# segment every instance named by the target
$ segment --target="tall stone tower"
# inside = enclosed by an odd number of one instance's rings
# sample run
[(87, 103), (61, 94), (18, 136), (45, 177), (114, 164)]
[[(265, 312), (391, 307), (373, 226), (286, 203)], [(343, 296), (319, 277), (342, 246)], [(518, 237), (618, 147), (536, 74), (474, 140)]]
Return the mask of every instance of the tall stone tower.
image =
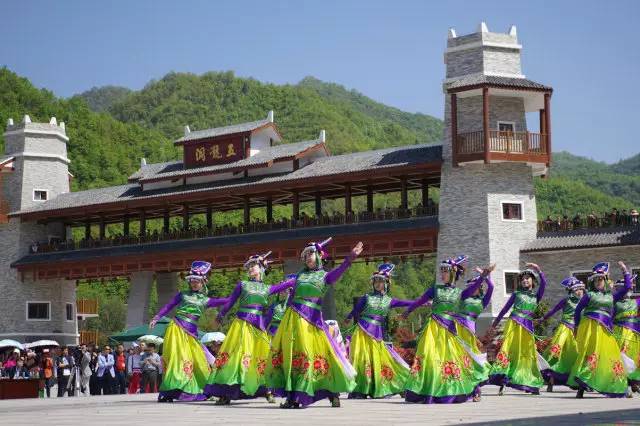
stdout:
[(10, 265), (33, 249), (37, 250), (36, 243), (45, 242), (53, 238), (66, 239), (65, 228), (63, 223), (45, 223), (25, 222), (6, 214), (29, 208), (69, 191), (69, 178), (66, 133), (64, 123), (57, 124), (55, 117), (48, 123), (33, 123), (26, 114), (21, 122), (16, 124), (9, 118), (4, 136), (5, 144), (4, 156), (0, 157), (0, 239), (3, 243), (3, 250), (0, 254), (0, 292), (3, 296), (3, 311), (0, 317), (0, 337), (29, 342), (41, 339), (54, 339), (63, 344), (77, 343), (77, 323), (75, 297), (75, 282), (66, 280), (54, 279), (39, 279), (33, 276), (22, 276)]
[[(444, 82), (445, 102), (445, 126), (439, 219), (438, 259), (465, 253), (470, 257), (470, 266), (493, 263), (497, 265), (493, 278), (496, 285), (489, 314), (496, 316), (515, 285), (515, 273), (523, 267), (520, 258), (520, 248), (526, 243), (536, 238), (536, 203), (532, 177), (546, 174), (549, 166), (551, 147), (549, 104), (552, 88), (526, 79), (522, 72), (520, 55), (521, 49), (514, 26), (506, 33), (492, 33), (483, 22), (476, 33), (457, 37), (455, 30), (450, 29), (445, 55), (446, 77)], [(535, 121), (539, 121), (539, 132), (530, 132), (527, 126), (526, 112), (536, 112)], [(481, 325), (489, 323), (486, 313)]]

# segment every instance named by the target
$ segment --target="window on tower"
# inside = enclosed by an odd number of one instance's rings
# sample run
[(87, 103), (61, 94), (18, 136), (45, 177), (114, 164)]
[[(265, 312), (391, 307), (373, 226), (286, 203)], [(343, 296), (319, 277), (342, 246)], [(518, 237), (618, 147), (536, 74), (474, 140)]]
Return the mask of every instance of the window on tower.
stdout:
[(517, 289), (518, 285), (518, 277), (519, 273), (517, 272), (504, 272), (505, 293), (507, 294), (511, 294)]
[(27, 302), (27, 320), (36, 321), (46, 321), (50, 320), (50, 302)]
[(46, 201), (48, 198), (48, 192), (47, 190), (43, 190), (36, 189), (33, 193), (33, 200), (36, 201)]
[(523, 208), (522, 203), (518, 202), (502, 202), (502, 220), (523, 221)]
[(74, 320), (73, 309), (73, 304), (69, 303), (67, 303), (66, 306), (66, 320), (68, 321), (72, 321)]

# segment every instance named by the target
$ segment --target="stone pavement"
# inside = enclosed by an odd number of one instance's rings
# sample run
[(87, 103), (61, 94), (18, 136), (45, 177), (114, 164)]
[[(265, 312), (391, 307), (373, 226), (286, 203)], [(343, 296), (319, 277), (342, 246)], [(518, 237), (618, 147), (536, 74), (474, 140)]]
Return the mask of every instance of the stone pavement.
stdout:
[(451, 405), (421, 405), (405, 404), (400, 397), (384, 400), (343, 400), (341, 409), (331, 408), (326, 400), (304, 410), (282, 410), (261, 400), (236, 402), (231, 407), (216, 407), (212, 402), (159, 404), (155, 401), (156, 395), (121, 395), (94, 397), (8, 400), (0, 401), (0, 424), (9, 426), (42, 424), (71, 426), (76, 425), (124, 425), (131, 426), (231, 424), (274, 425), (320, 425), (337, 426), (345, 425), (476, 424), (509, 425), (580, 425), (598, 424), (640, 425), (640, 397), (629, 399), (609, 399), (594, 395), (588, 395), (582, 400), (575, 400), (574, 393), (565, 388), (560, 388), (552, 394), (543, 393), (539, 396), (528, 395), (509, 390), (501, 397), (496, 396), (497, 388), (490, 386), (483, 389), (485, 394), (482, 402)]

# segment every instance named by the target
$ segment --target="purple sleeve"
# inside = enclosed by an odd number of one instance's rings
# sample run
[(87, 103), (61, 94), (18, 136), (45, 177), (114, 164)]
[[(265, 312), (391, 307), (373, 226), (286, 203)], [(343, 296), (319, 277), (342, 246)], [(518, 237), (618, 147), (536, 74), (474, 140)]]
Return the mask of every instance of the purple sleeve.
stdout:
[(425, 304), (431, 299), (434, 297), (434, 287), (432, 286), (419, 298), (416, 300), (406, 309), (405, 314), (407, 315), (414, 311), (417, 308)]
[(581, 314), (583, 310), (588, 304), (590, 300), (588, 293), (585, 293), (577, 305), (576, 308), (574, 315), (574, 321), (576, 329), (578, 325), (581, 317)]
[(271, 295), (279, 293), (284, 290), (291, 288), (295, 285), (296, 281), (296, 279), (295, 278), (291, 278), (274, 285), (269, 288), (269, 295)]
[(513, 305), (515, 300), (515, 293), (512, 293), (506, 304), (504, 306), (498, 315), (494, 320), (492, 326), (496, 327)]
[(393, 298), (391, 302), (390, 307), (391, 308), (407, 307), (414, 303), (414, 301), (413, 300), (409, 300), (397, 299)]
[(218, 318), (224, 317), (232, 307), (238, 299), (242, 291), (242, 283), (238, 282), (232, 293), (228, 298), (227, 302), (224, 305), (219, 311)]
[(472, 296), (481, 286), (483, 282), (483, 276), (477, 276), (471, 284), (467, 285), (467, 286), (462, 292), (460, 297), (462, 301), (463, 300), (467, 298)]
[(212, 308), (217, 307), (223, 305), (228, 302), (228, 298), (209, 298), (206, 305), (208, 308)]
[(541, 270), (539, 273), (540, 281), (540, 285), (536, 296), (537, 302), (541, 301), (544, 294), (547, 283), (546, 278), (543, 272)]
[(547, 320), (560, 310), (563, 309), (567, 302), (567, 298), (563, 298), (565, 299), (560, 300), (556, 305), (543, 316), (542, 321)]
[(330, 285), (335, 284), (345, 271), (350, 267), (353, 260), (356, 256), (351, 255), (347, 256), (343, 262), (335, 268), (328, 272), (326, 274), (324, 278), (325, 284)]
[(625, 297), (625, 296), (631, 288), (632, 286), (631, 275), (628, 273), (624, 273), (624, 283), (625, 281), (624, 287), (620, 289), (615, 291), (613, 294), (613, 299), (614, 303), (619, 301)]
[(360, 313), (365, 306), (366, 302), (366, 296), (362, 296), (356, 303), (356, 304), (351, 312), (347, 315), (346, 319), (349, 319), (358, 317)]
[(487, 284), (487, 290), (482, 300), (483, 308), (486, 308), (491, 301), (492, 296), (494, 288), (494, 284), (490, 276), (486, 276), (485, 280)]
[(156, 320), (164, 316), (165, 316), (175, 307), (182, 301), (182, 293), (178, 292), (171, 301), (169, 301), (166, 305), (162, 307), (154, 317)]

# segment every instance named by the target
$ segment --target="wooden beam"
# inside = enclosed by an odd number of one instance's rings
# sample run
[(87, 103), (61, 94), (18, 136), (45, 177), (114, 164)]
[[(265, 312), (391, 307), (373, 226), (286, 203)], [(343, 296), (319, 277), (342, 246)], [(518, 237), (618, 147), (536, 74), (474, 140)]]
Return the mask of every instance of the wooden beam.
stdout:
[(183, 226), (183, 230), (185, 230), (189, 229), (189, 213), (190, 215), (189, 209), (189, 205), (184, 203), (182, 211)]
[(243, 212), (244, 226), (247, 230), (250, 224), (250, 197), (245, 195), (244, 199)]
[(123, 232), (124, 236), (129, 236), (130, 234), (130, 226), (129, 215), (125, 213), (123, 220)]
[(267, 223), (273, 223), (273, 200), (271, 196), (269, 196), (266, 201), (266, 219)]
[(101, 240), (105, 239), (106, 235), (106, 227), (104, 219), (104, 217), (102, 217), (100, 218), (99, 229), (99, 239)]
[(139, 235), (141, 235), (141, 236), (146, 234), (146, 213), (144, 209), (140, 209), (139, 218), (140, 225), (139, 228)]
[(345, 215), (349, 214), (352, 210), (352, 202), (351, 185), (350, 183), (346, 183), (344, 187), (345, 193)]
[(483, 127), (484, 149), (484, 162), (485, 164), (489, 163), (490, 150), (489, 139), (489, 90), (486, 86), (482, 89), (483, 103)]
[(212, 230), (213, 228), (213, 210), (211, 204), (208, 204), (206, 210), (206, 215), (207, 229)]
[(315, 197), (315, 213), (316, 217), (321, 217), (322, 215), (322, 198), (320, 193), (318, 192), (316, 192)]
[(163, 214), (163, 229), (165, 233), (169, 233), (170, 229), (170, 212), (168, 208), (166, 208)]
[(421, 200), (423, 207), (426, 207), (428, 203), (428, 179), (424, 178), (423, 177), (421, 184)]
[(371, 185), (367, 185), (367, 190), (366, 194), (367, 198), (366, 200), (367, 208), (367, 212), (372, 213), (373, 211), (373, 190)]
[[(546, 135), (546, 152), (550, 159), (551, 154), (552, 144), (551, 146), (552, 134), (551, 128), (550, 105), (550, 101), (551, 93), (544, 93), (544, 116)], [(549, 164), (547, 162), (547, 167)]]
[(299, 194), (297, 190), (292, 191), (292, 220), (295, 221), (299, 220)]
[(401, 180), (401, 208), (405, 210), (408, 209), (408, 198), (407, 181), (406, 177), (402, 177)]
[(89, 240), (91, 237), (91, 223), (88, 219), (86, 222), (85, 220), (85, 240)]
[(457, 134), (458, 132), (457, 104), (457, 96), (454, 92), (450, 97), (451, 119), (451, 134), (452, 142), (451, 140), (452, 152), (452, 164), (454, 168), (458, 166), (457, 158), (458, 148), (457, 144), (458, 138)]

